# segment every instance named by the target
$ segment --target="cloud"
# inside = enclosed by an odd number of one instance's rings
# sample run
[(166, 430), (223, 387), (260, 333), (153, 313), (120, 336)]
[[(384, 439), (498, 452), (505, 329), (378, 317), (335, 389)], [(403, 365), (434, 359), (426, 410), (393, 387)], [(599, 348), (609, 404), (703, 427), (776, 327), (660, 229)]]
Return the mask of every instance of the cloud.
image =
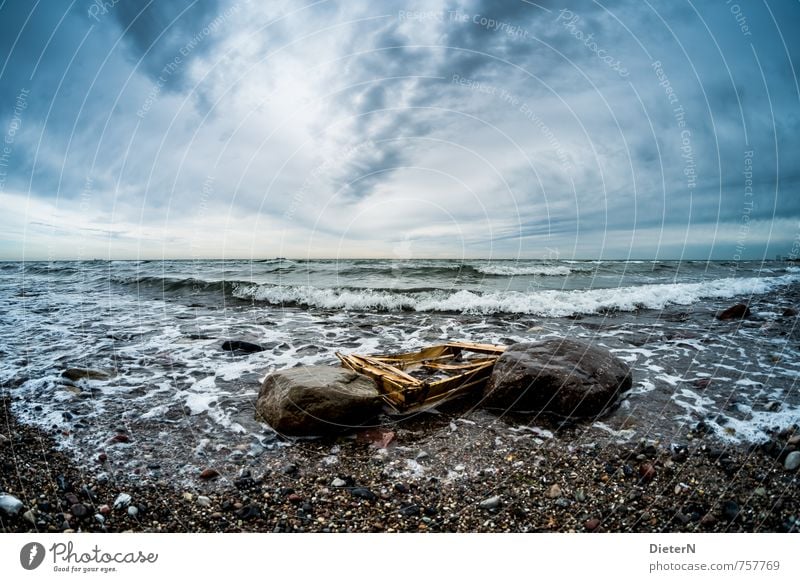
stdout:
[[(566, 12), (552, 2), (449, 0), (431, 3), (322, 2), (270, 4), (234, 0), (108, 3), (104, 13), (87, 0), (61, 13), (11, 1), (0, 8), (0, 88), (0, 131), (17, 124), (2, 178), (3, 193), (34, 202), (8, 229), (5, 256), (48, 251), (19, 232), (40, 232), (55, 207), (81, 228), (52, 230), (51, 241), (87, 239), (121, 256), (146, 252), (178, 256), (224, 248), (231, 256), (346, 253), (392, 256), (396, 245), (408, 243), (422, 255), (541, 255), (551, 249), (588, 256), (694, 253), (729, 258), (734, 255), (743, 221), (760, 225), (747, 230), (746, 250), (752, 256), (789, 249), (800, 212), (798, 157), (797, 61), (800, 44), (784, 25), (797, 17), (797, 5), (747, 6), (748, 36), (725, 3), (699, 6), (632, 2), (582, 3)], [(216, 245), (198, 245), (194, 225), (200, 223)], [(17, 122), (14, 104), (22, 88), (31, 92)]]

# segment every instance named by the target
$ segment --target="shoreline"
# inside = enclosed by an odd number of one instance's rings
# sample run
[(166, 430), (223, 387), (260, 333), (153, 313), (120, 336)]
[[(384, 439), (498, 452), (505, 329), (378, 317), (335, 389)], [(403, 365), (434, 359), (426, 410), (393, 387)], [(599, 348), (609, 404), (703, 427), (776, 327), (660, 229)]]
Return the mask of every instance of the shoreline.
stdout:
[[(197, 478), (192, 486), (178, 486), (164, 478), (147, 484), (114, 477), (112, 459), (102, 467), (79, 467), (45, 432), (16, 420), (7, 397), (0, 399), (0, 458), (2, 462), (0, 489), (19, 498), (26, 506), (11, 518), (0, 512), (0, 532), (14, 532), (422, 532), (800, 532), (800, 472), (786, 470), (781, 463), (789, 451), (800, 449), (797, 427), (775, 436), (770, 446), (744, 451), (723, 447), (700, 434), (684, 449), (671, 449), (668, 443), (593, 444), (581, 424), (555, 431), (522, 429), (478, 411), (450, 410), (348, 437), (296, 442), (267, 457), (212, 469), (212, 479)], [(112, 508), (121, 492), (132, 496), (129, 504)]]

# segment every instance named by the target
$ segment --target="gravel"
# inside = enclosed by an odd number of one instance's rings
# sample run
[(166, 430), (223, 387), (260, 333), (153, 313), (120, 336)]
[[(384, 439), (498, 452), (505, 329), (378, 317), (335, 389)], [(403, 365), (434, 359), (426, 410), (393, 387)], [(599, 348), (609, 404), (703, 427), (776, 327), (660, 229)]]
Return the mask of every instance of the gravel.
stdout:
[[(0, 430), (9, 439), (0, 446), (0, 491), (22, 503), (12, 513), (0, 511), (0, 532), (92, 531), (97, 532), (756, 532), (797, 532), (800, 528), (800, 473), (784, 469), (784, 462), (798, 449), (798, 428), (774, 435), (770, 445), (742, 450), (728, 447), (719, 455), (720, 444), (703, 435), (681, 443), (600, 441), (580, 425), (546, 426), (555, 436), (542, 438), (534, 431), (520, 431), (515, 421), (499, 419), (485, 412), (450, 409), (393, 424), (396, 440), (378, 455), (371, 445), (352, 437), (297, 442), (255, 459), (237, 459), (216, 468), (220, 478), (202, 480), (196, 473), (151, 479), (125, 473), (110, 454), (105, 463), (79, 467), (44, 431), (17, 422), (6, 399), (0, 399)], [(249, 479), (246, 489), (232, 486), (243, 474)], [(331, 487), (338, 478), (347, 486)], [(417, 453), (428, 452), (421, 464)]]

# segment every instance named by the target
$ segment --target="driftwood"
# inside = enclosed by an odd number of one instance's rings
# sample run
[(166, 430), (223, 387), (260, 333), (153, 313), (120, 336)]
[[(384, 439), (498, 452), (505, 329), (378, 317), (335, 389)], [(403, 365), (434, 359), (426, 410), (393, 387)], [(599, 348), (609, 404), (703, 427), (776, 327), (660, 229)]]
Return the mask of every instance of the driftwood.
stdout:
[(497, 359), (507, 349), (503, 346), (465, 342), (451, 342), (444, 344), (427, 347), (415, 352), (368, 356), (336, 353), (343, 366), (373, 378), (382, 394), (384, 401), (397, 411), (403, 413), (412, 412), (477, 389), (485, 384)]

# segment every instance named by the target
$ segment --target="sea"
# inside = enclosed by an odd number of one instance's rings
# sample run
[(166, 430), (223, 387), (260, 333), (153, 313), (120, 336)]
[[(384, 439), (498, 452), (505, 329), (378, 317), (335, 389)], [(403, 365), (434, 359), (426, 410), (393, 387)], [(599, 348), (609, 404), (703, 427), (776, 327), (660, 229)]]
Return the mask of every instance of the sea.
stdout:
[[(299, 365), (338, 364), (335, 352), (370, 354), (404, 351), (451, 340), (507, 345), (550, 338), (578, 338), (609, 349), (633, 368), (633, 387), (614, 410), (600, 418), (581, 422), (592, 439), (620, 442), (646, 440), (677, 443), (699, 433), (726, 446), (745, 447), (768, 441), (776, 432), (800, 423), (800, 331), (793, 310), (800, 307), (800, 266), (790, 262), (498, 260), (197, 260), (0, 262), (0, 388), (20, 418), (53, 434), (60, 446), (87, 463), (112, 446), (121, 464), (136, 473), (156, 467), (178, 479), (222, 458), (257, 458), (294, 445), (254, 418), (254, 406), (262, 378), (276, 370)], [(750, 318), (721, 322), (715, 315), (741, 301), (750, 305)], [(228, 352), (220, 347), (225, 340), (251, 341), (266, 348), (256, 353)], [(108, 378), (70, 380), (61, 374), (70, 367), (107, 372)], [(544, 416), (501, 418), (497, 420), (538, 426), (553, 422)]]

